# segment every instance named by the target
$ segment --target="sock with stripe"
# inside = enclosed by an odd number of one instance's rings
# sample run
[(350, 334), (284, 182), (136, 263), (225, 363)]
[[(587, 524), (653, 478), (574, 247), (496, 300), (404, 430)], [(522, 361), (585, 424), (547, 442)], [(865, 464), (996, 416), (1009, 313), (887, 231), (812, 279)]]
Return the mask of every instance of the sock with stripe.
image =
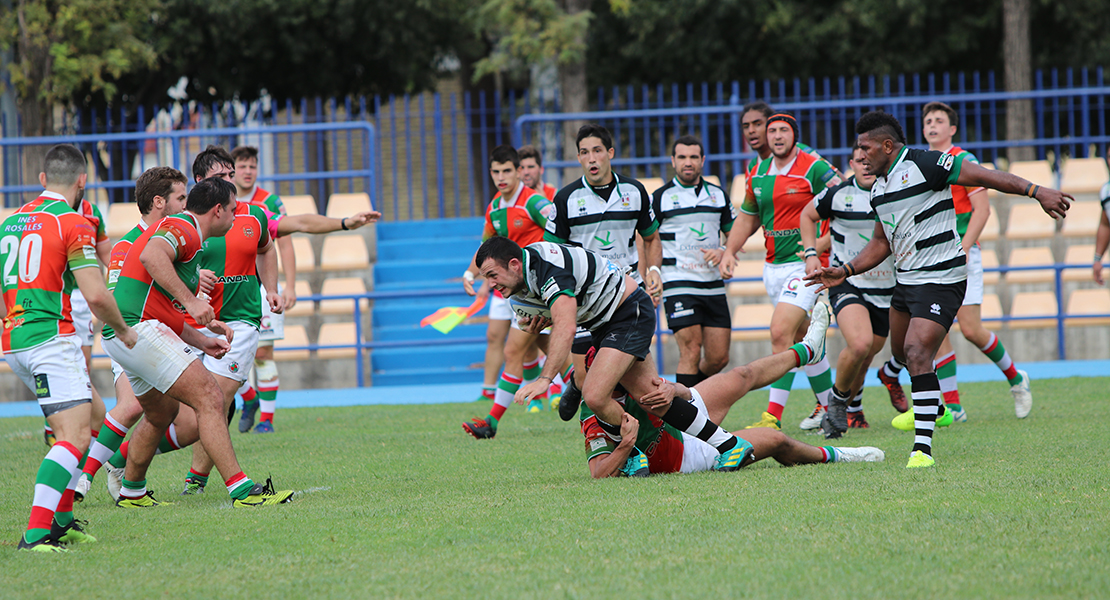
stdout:
[(276, 375), (273, 379), (265, 382), (259, 382), (258, 393), (260, 413), (259, 417), (260, 421), (273, 421), (274, 413), (276, 409), (276, 401), (280, 384), (279, 379)]
[(164, 454), (181, 449), (181, 445), (178, 443), (175, 425), (171, 423), (166, 432), (163, 436), (158, 445), (155, 454)]
[[(70, 484), (79, 474), (78, 465), (82, 455), (71, 443), (63, 441), (57, 441), (44, 458), (36, 475), (33, 504), (24, 538), (27, 543), (33, 543), (41, 540), (49, 534), (55, 514)], [(72, 491), (70, 494), (72, 506)]]
[(618, 444), (624, 439), (620, 432), (620, 425), (615, 425), (604, 421), (595, 414), (596, 421), (609, 439)]
[(848, 413), (860, 412), (863, 410), (862, 407), (863, 393), (861, 389), (849, 404), (847, 411)]
[(190, 468), (188, 473), (186, 477), (186, 481), (189, 482), (190, 481), (198, 483), (202, 486), (206, 486), (209, 478), (210, 473), (199, 473), (194, 469)]
[[(545, 357), (541, 355), (534, 362), (523, 364), (523, 374), (521, 386), (525, 386), (537, 380), (542, 372), (543, 366), (545, 362)], [(545, 399), (548, 393), (544, 392), (535, 399)]]
[(482, 398), (488, 400), (493, 401), (495, 397), (496, 386), (483, 386), (481, 394)]
[(791, 370), (771, 385), (769, 392), (769, 403), (766, 411), (781, 420), (784, 409), (788, 399), (795, 375), (796, 370)]
[(794, 352), (797, 362), (796, 367), (801, 367), (807, 364), (812, 357), (812, 350), (802, 343), (798, 343), (791, 346), (789, 350)]
[(940, 388), (944, 402), (951, 405), (960, 405), (960, 401), (957, 383), (957, 364), (955, 351), (942, 356), (938, 356), (935, 362), (936, 370), (936, 374), (939, 380)]
[(887, 377), (895, 379), (899, 377), (901, 372), (905, 369), (905, 365), (893, 355), (882, 367), (884, 373)]
[(926, 373), (911, 377), (912, 401), (913, 406), (915, 435), (913, 451), (921, 451), (931, 456), (932, 452), (932, 438), (941, 403), (941, 396), (939, 380), (935, 373)]
[(78, 469), (73, 474), (60, 500), (53, 519), (62, 527), (68, 526), (74, 519), (73, 510), (75, 489), (79, 480), (82, 471)]
[(1021, 384), (1022, 378), (1007, 351), (994, 332), (991, 332), (989, 341), (981, 350), (989, 358), (994, 362), (1003, 373), (1011, 386)]
[(245, 381), (237, 392), (241, 397), (245, 408), (247, 404), (255, 402), (258, 400), (258, 392), (252, 387), (248, 381)]
[(823, 463), (833, 463), (839, 461), (839, 452), (837, 448), (829, 446), (820, 447), (823, 453)]
[(225, 484), (228, 490), (229, 496), (234, 499), (241, 500), (246, 499), (254, 485), (253, 481), (246, 477), (242, 471), (225, 480)]
[(515, 394), (521, 386), (522, 378), (503, 372), (496, 390), (494, 404), (491, 409), (488, 417), (492, 428), (496, 430), (498, 424), (507, 409), (513, 401)]
[(662, 417), (663, 421), (715, 447), (719, 453), (724, 453), (734, 448), (738, 443), (737, 437), (726, 431), (709, 419), (707, 410), (703, 401), (695, 394), (691, 403), (678, 399), (673, 400), (669, 409)]
[(122, 480), (122, 485), (120, 491), (120, 495), (121, 499), (136, 499), (140, 498), (146, 494), (146, 480), (144, 479), (136, 482), (125, 479)]
[(827, 407), (830, 391), (833, 386), (830, 363), (827, 356), (817, 363), (812, 365), (806, 365), (803, 368), (809, 380), (811, 388), (821, 406)]
[(89, 453), (82, 470), (91, 480), (100, 469), (115, 453), (123, 442), (129, 430), (109, 414), (107, 414), (100, 431), (90, 446)]

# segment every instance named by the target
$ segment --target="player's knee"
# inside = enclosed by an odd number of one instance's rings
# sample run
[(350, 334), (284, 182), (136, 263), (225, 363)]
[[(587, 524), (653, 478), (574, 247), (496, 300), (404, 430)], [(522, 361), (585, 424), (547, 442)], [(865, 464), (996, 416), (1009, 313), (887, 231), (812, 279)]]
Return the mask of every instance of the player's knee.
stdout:
[(773, 347), (778, 348), (786, 348), (795, 343), (795, 338), (797, 333), (796, 329), (785, 324), (772, 322), (769, 330)]
[(705, 373), (709, 375), (721, 372), (727, 365), (729, 360), (727, 352), (722, 354), (706, 352), (705, 357), (706, 370)]
[(925, 373), (929, 372), (933, 370), (933, 360), (935, 351), (918, 342), (912, 342), (907, 340), (905, 347), (905, 363), (909, 369), (911, 375)]
[(276, 363), (274, 360), (259, 360), (255, 359), (255, 370), (258, 381), (270, 381), (277, 378), (278, 374)]
[(871, 350), (870, 340), (849, 340), (843, 351), (848, 355), (846, 357), (854, 363), (862, 362), (867, 357)]

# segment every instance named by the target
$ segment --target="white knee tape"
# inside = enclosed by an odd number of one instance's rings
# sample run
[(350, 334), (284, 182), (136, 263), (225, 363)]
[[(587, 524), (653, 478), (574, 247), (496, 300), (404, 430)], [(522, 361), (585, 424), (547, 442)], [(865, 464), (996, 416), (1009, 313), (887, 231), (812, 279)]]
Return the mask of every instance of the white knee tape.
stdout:
[(255, 371), (258, 382), (271, 380), (278, 377), (278, 372), (275, 360), (259, 360), (255, 359)]

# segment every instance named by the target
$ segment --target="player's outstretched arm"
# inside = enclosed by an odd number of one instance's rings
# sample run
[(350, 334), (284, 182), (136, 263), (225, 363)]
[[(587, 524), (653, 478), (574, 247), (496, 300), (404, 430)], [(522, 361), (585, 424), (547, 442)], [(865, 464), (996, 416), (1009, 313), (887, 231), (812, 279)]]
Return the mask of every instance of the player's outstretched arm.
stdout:
[(355, 230), (367, 224), (377, 221), (382, 215), (376, 211), (360, 212), (352, 216), (339, 219), (316, 214), (287, 215), (278, 223), (278, 235), (283, 236), (298, 232), (313, 234), (324, 234), (344, 230)]
[(86, 268), (73, 271), (76, 282), (92, 312), (98, 319), (112, 328), (118, 338), (129, 348), (133, 348), (137, 340), (137, 336), (125, 322), (113, 297), (109, 292), (98, 268)]
[(169, 243), (148, 243), (140, 256), (140, 262), (158, 285), (180, 303), (199, 325), (203, 326), (215, 318), (213, 308), (206, 302), (199, 299), (185, 284), (178, 276), (173, 266), (175, 254)]
[(963, 161), (956, 183), (968, 187), (987, 187), (1008, 194), (1026, 196), (1036, 199), (1041, 205), (1043, 210), (1053, 218), (1064, 218), (1074, 198), (1057, 190), (1037, 185), (1010, 173), (988, 169), (968, 161)]
[(617, 476), (625, 465), (629, 457), (635, 448), (639, 425), (638, 420), (626, 412), (622, 416), (621, 430), (622, 440), (611, 453), (597, 456), (590, 460), (588, 464), (592, 478), (599, 479)]
[(823, 290), (832, 288), (846, 280), (850, 276), (870, 270), (881, 263), (892, 252), (881, 223), (876, 222), (873, 237), (856, 257), (843, 266), (837, 267), (823, 267), (804, 277), (807, 287), (819, 285), (818, 293)]

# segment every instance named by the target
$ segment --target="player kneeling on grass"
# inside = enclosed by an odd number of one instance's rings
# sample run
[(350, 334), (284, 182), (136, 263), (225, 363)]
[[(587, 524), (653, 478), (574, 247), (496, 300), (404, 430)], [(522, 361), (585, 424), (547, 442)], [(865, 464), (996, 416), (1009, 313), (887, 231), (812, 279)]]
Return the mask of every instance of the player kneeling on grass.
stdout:
[[(651, 473), (688, 473), (712, 470), (717, 454), (713, 447), (697, 438), (681, 432), (659, 418), (675, 404), (691, 404), (718, 423), (733, 405), (749, 391), (769, 385), (792, 369), (820, 361), (824, 357), (825, 335), (829, 322), (829, 313), (824, 304), (818, 303), (804, 340), (786, 350), (711, 377), (692, 387), (660, 380), (659, 386), (636, 402), (621, 394), (617, 400), (626, 412), (622, 417), (621, 430), (622, 441), (615, 444), (599, 425), (596, 416), (584, 405), (580, 415), (591, 477), (602, 478), (627, 474), (629, 461), (638, 447), (644, 448)], [(732, 433), (752, 447), (741, 463), (742, 467), (766, 458), (773, 458), (785, 466), (832, 462), (879, 462), (885, 459), (884, 451), (873, 447), (845, 448), (812, 446), (790, 438), (779, 430), (768, 428), (753, 428)]]
[[(635, 398), (642, 398), (659, 388), (662, 381), (657, 375), (653, 361), (646, 360), (656, 324), (656, 314), (650, 297), (626, 274), (625, 270), (597, 253), (579, 247), (545, 242), (534, 243), (523, 249), (508, 238), (497, 236), (484, 241), (474, 259), (481, 273), (504, 297), (516, 296), (521, 301), (546, 308), (535, 317), (519, 319), (521, 329), (535, 333), (550, 325), (547, 361), (539, 378), (516, 392), (515, 401), (522, 404), (543, 393), (568, 358), (578, 325), (590, 331), (598, 347), (592, 370), (584, 379), (582, 395), (605, 438), (618, 446), (624, 440), (621, 431), (625, 411), (611, 396), (619, 383)], [(752, 449), (751, 444), (727, 432), (709, 420), (704, 408), (687, 402), (675, 402), (660, 415), (663, 421), (711, 445), (717, 454), (714, 470), (736, 471)], [(630, 452), (628, 473), (635, 476), (645, 476), (649, 473), (647, 457), (634, 446)]]

